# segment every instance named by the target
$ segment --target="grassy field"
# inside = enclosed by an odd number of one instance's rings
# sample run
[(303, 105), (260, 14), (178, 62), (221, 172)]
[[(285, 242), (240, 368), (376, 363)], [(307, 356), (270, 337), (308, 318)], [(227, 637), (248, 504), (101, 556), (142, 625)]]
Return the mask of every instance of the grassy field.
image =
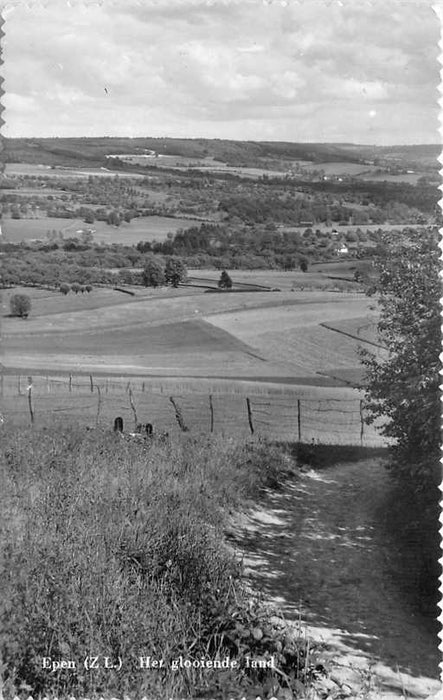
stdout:
[(135, 218), (129, 223), (123, 223), (118, 227), (109, 225), (102, 221), (96, 221), (90, 226), (80, 219), (68, 219), (52, 217), (43, 217), (35, 219), (2, 219), (3, 239), (15, 242), (23, 240), (45, 239), (48, 231), (56, 230), (62, 232), (65, 238), (76, 235), (79, 230), (92, 229), (95, 242), (114, 243), (133, 245), (140, 241), (165, 240), (169, 232), (174, 233), (181, 228), (188, 228), (195, 225), (200, 225), (199, 221), (192, 219), (186, 219), (156, 216)]
[[(294, 271), (268, 270), (227, 270), (234, 284), (238, 283), (255, 285), (261, 285), (286, 291), (303, 284), (321, 283), (325, 283), (325, 275), (313, 266), (306, 274), (298, 270)], [(216, 283), (220, 278), (220, 271), (214, 270), (199, 270), (189, 269), (188, 274), (189, 278), (206, 279)], [(353, 263), (347, 263), (347, 270)]]
[[(88, 387), (76, 397), (66, 394), (66, 377), (71, 373), (91, 373), (100, 379), (102, 396), (107, 395), (100, 409), (108, 421), (123, 411), (131, 421), (131, 411), (123, 379), (114, 392), (108, 386), (113, 377), (126, 377), (138, 383), (137, 400), (141, 411), (149, 416), (155, 415), (162, 425), (169, 429), (174, 422), (174, 415), (168, 400), (168, 391), (179, 397), (188, 421), (194, 430), (208, 425), (208, 396), (218, 394), (213, 408), (219, 430), (247, 435), (250, 428), (246, 411), (245, 396), (252, 400), (257, 432), (283, 439), (293, 438), (297, 423), (296, 402), (303, 399), (303, 431), (310, 438), (329, 442), (358, 441), (360, 437), (359, 392), (351, 387), (360, 384), (362, 376), (357, 348), (368, 338), (364, 329), (370, 320), (369, 300), (360, 294), (308, 291), (251, 292), (224, 294), (211, 294), (195, 288), (137, 289), (134, 298), (110, 289), (94, 289), (90, 294), (66, 296), (44, 290), (30, 290), (34, 308), (26, 321), (8, 316), (8, 297), (17, 290), (9, 290), (4, 294), (3, 337), (3, 366), (16, 374), (47, 375), (64, 373), (64, 388), (54, 405), (54, 385), (44, 381), (37, 394), (39, 415), (50, 415), (55, 409), (94, 421), (97, 410), (97, 396)], [(27, 405), (25, 394), (18, 400), (19, 414), (26, 417)], [(8, 400), (9, 411), (13, 411), (18, 395), (14, 390)], [(279, 273), (281, 281), (289, 280), (293, 273)], [(143, 382), (151, 383), (151, 390), (141, 390)], [(257, 276), (245, 273), (245, 279), (257, 281)], [(345, 409), (348, 400), (352, 405), (351, 414)], [(275, 281), (276, 275), (269, 273), (268, 281)], [(367, 439), (379, 441), (374, 432)]]
[[(297, 466), (285, 450), (258, 441), (248, 444), (215, 438), (197, 441), (191, 438), (152, 440), (149, 445), (121, 438), (108, 429), (90, 431), (58, 421), (50, 429), (17, 430), (3, 425), (0, 467), (2, 490), (0, 498), (1, 546), (5, 563), (0, 572), (2, 600), (6, 613), (2, 619), (2, 683), (6, 697), (15, 697), (24, 686), (36, 696), (124, 697), (129, 691), (141, 697), (211, 697), (219, 700), (253, 688), (262, 695), (265, 682), (285, 679), (285, 686), (294, 690), (299, 681), (307, 682), (310, 661), (305, 640), (278, 631), (263, 603), (243, 585), (240, 559), (226, 543), (223, 535), (231, 514), (260, 499), (264, 488), (279, 488), (287, 478), (297, 475)], [(180, 657), (190, 660), (236, 658), (235, 669), (183, 667), (177, 663)], [(280, 674), (271, 669), (262, 672), (246, 668), (246, 657), (268, 657), (273, 650)], [(83, 662), (87, 654), (123, 661), (119, 670), (102, 665), (85, 670)], [(43, 657), (68, 658), (76, 662), (69, 668), (53, 674), (41, 665)], [(139, 656), (162, 659), (163, 666), (149, 671), (139, 668)], [(249, 634), (259, 627), (265, 634)]]
[(116, 173), (113, 171), (102, 168), (85, 168), (63, 167), (52, 167), (48, 165), (44, 165), (28, 163), (6, 163), (4, 171), (5, 175), (27, 175), (40, 177), (57, 178), (86, 178), (90, 176), (107, 177), (116, 177), (117, 173), (119, 178), (143, 179), (144, 175), (134, 173), (120, 172)]

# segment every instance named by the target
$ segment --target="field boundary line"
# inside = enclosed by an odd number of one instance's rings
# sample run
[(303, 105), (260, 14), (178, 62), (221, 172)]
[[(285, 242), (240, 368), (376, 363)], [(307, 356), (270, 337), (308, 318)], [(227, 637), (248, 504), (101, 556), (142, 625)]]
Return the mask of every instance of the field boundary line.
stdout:
[(378, 347), (386, 351), (386, 346), (380, 344), (370, 340), (365, 339), (351, 333), (333, 327), (325, 322), (322, 322), (317, 324), (329, 330), (331, 330), (342, 335), (347, 336), (355, 340)]

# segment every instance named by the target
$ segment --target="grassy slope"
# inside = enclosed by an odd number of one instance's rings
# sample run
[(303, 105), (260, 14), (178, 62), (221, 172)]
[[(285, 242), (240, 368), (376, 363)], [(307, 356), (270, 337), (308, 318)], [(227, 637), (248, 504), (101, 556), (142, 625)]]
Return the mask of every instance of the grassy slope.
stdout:
[[(3, 487), (0, 498), (1, 542), (5, 565), (0, 572), (2, 593), (1, 634), (3, 673), (7, 693), (25, 682), (35, 695), (51, 692), (57, 695), (103, 693), (185, 697), (199, 690), (219, 699), (223, 692), (253, 684), (262, 695), (265, 676), (282, 679), (275, 672), (259, 674), (239, 668), (231, 673), (207, 670), (171, 670), (171, 663), (181, 655), (188, 659), (237, 657), (239, 664), (246, 653), (256, 656), (274, 651), (282, 668), (294, 679), (298, 661), (280, 658), (270, 623), (264, 613), (245, 595), (239, 580), (240, 568), (221, 540), (228, 510), (243, 508), (249, 500), (258, 498), (263, 486), (277, 487), (280, 480), (294, 471), (290, 459), (281, 451), (261, 443), (245, 445), (223, 440), (156, 441), (146, 444), (125, 440), (110, 432), (53, 426), (50, 431), (3, 429), (0, 469)], [(100, 668), (86, 673), (82, 661), (88, 653), (123, 660), (120, 672)], [(43, 657), (74, 659), (76, 671), (52, 673), (42, 668)], [(145, 672), (136, 667), (141, 654), (164, 660), (164, 670)], [(262, 642), (249, 633), (259, 625), (270, 630)], [(249, 640), (238, 650), (242, 632), (236, 625), (248, 630)]]

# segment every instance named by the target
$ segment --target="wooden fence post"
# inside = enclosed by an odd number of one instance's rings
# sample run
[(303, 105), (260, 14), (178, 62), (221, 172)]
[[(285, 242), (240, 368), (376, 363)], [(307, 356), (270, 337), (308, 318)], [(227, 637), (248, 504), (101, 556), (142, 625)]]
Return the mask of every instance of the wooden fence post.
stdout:
[(210, 417), (210, 432), (213, 433), (214, 429), (214, 412), (212, 396), (210, 393), (209, 397)]
[(68, 386), (69, 392), (72, 392), (72, 374), (69, 374), (69, 381)]
[(301, 442), (301, 402), (299, 398), (297, 401), (297, 416), (298, 436), (298, 442)]
[(134, 415), (134, 419), (135, 427), (136, 429), (139, 422), (138, 420), (137, 413), (133, 398), (133, 394), (131, 386), (130, 387), (130, 382), (128, 382), (127, 390), (129, 395), (129, 399), (130, 405)]
[(90, 390), (92, 394), (94, 390), (94, 386), (92, 374), (89, 375), (90, 381)]
[(21, 377), (22, 376), (18, 375), (17, 382), (17, 386), (18, 394), (20, 395), (22, 394), (21, 387)]
[(170, 396), (169, 399), (174, 408), (176, 420), (182, 432), (188, 432), (189, 428), (185, 425), (182, 413), (180, 408), (172, 396)]
[(32, 402), (32, 377), (28, 377), (27, 395), (28, 397), (28, 404), (30, 415), (32, 425), (34, 422), (34, 414)]
[(96, 390), (97, 388), (98, 396), (97, 410), (96, 417), (96, 427), (98, 426), (99, 418), (101, 409), (102, 401), (101, 391), (99, 386), (95, 385)]
[(250, 400), (247, 396), (246, 401), (249, 427), (252, 435), (253, 433), (254, 435), (254, 429), (252, 417), (252, 412), (251, 407)]
[(360, 430), (360, 444), (363, 445), (364, 435), (364, 426), (363, 405), (363, 400), (360, 400), (359, 406), (360, 416), (361, 427)]

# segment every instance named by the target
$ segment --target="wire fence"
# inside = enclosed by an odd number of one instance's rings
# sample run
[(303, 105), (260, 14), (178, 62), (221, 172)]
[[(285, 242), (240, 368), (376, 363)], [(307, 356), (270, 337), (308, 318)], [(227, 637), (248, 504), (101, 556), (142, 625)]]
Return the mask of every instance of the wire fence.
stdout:
[(151, 423), (156, 431), (167, 432), (217, 433), (227, 435), (264, 436), (277, 440), (357, 445), (372, 447), (381, 446), (386, 442), (379, 432), (380, 425), (367, 424), (363, 401), (357, 398), (300, 398), (295, 394), (213, 393), (198, 393), (165, 387), (159, 383), (134, 379), (127, 380), (70, 374), (66, 376), (46, 376), (0, 375), (0, 395), (4, 420), (17, 425), (28, 423), (46, 425), (57, 420), (79, 423), (90, 426), (112, 426), (115, 417), (121, 416), (126, 430), (133, 430), (137, 423)]

